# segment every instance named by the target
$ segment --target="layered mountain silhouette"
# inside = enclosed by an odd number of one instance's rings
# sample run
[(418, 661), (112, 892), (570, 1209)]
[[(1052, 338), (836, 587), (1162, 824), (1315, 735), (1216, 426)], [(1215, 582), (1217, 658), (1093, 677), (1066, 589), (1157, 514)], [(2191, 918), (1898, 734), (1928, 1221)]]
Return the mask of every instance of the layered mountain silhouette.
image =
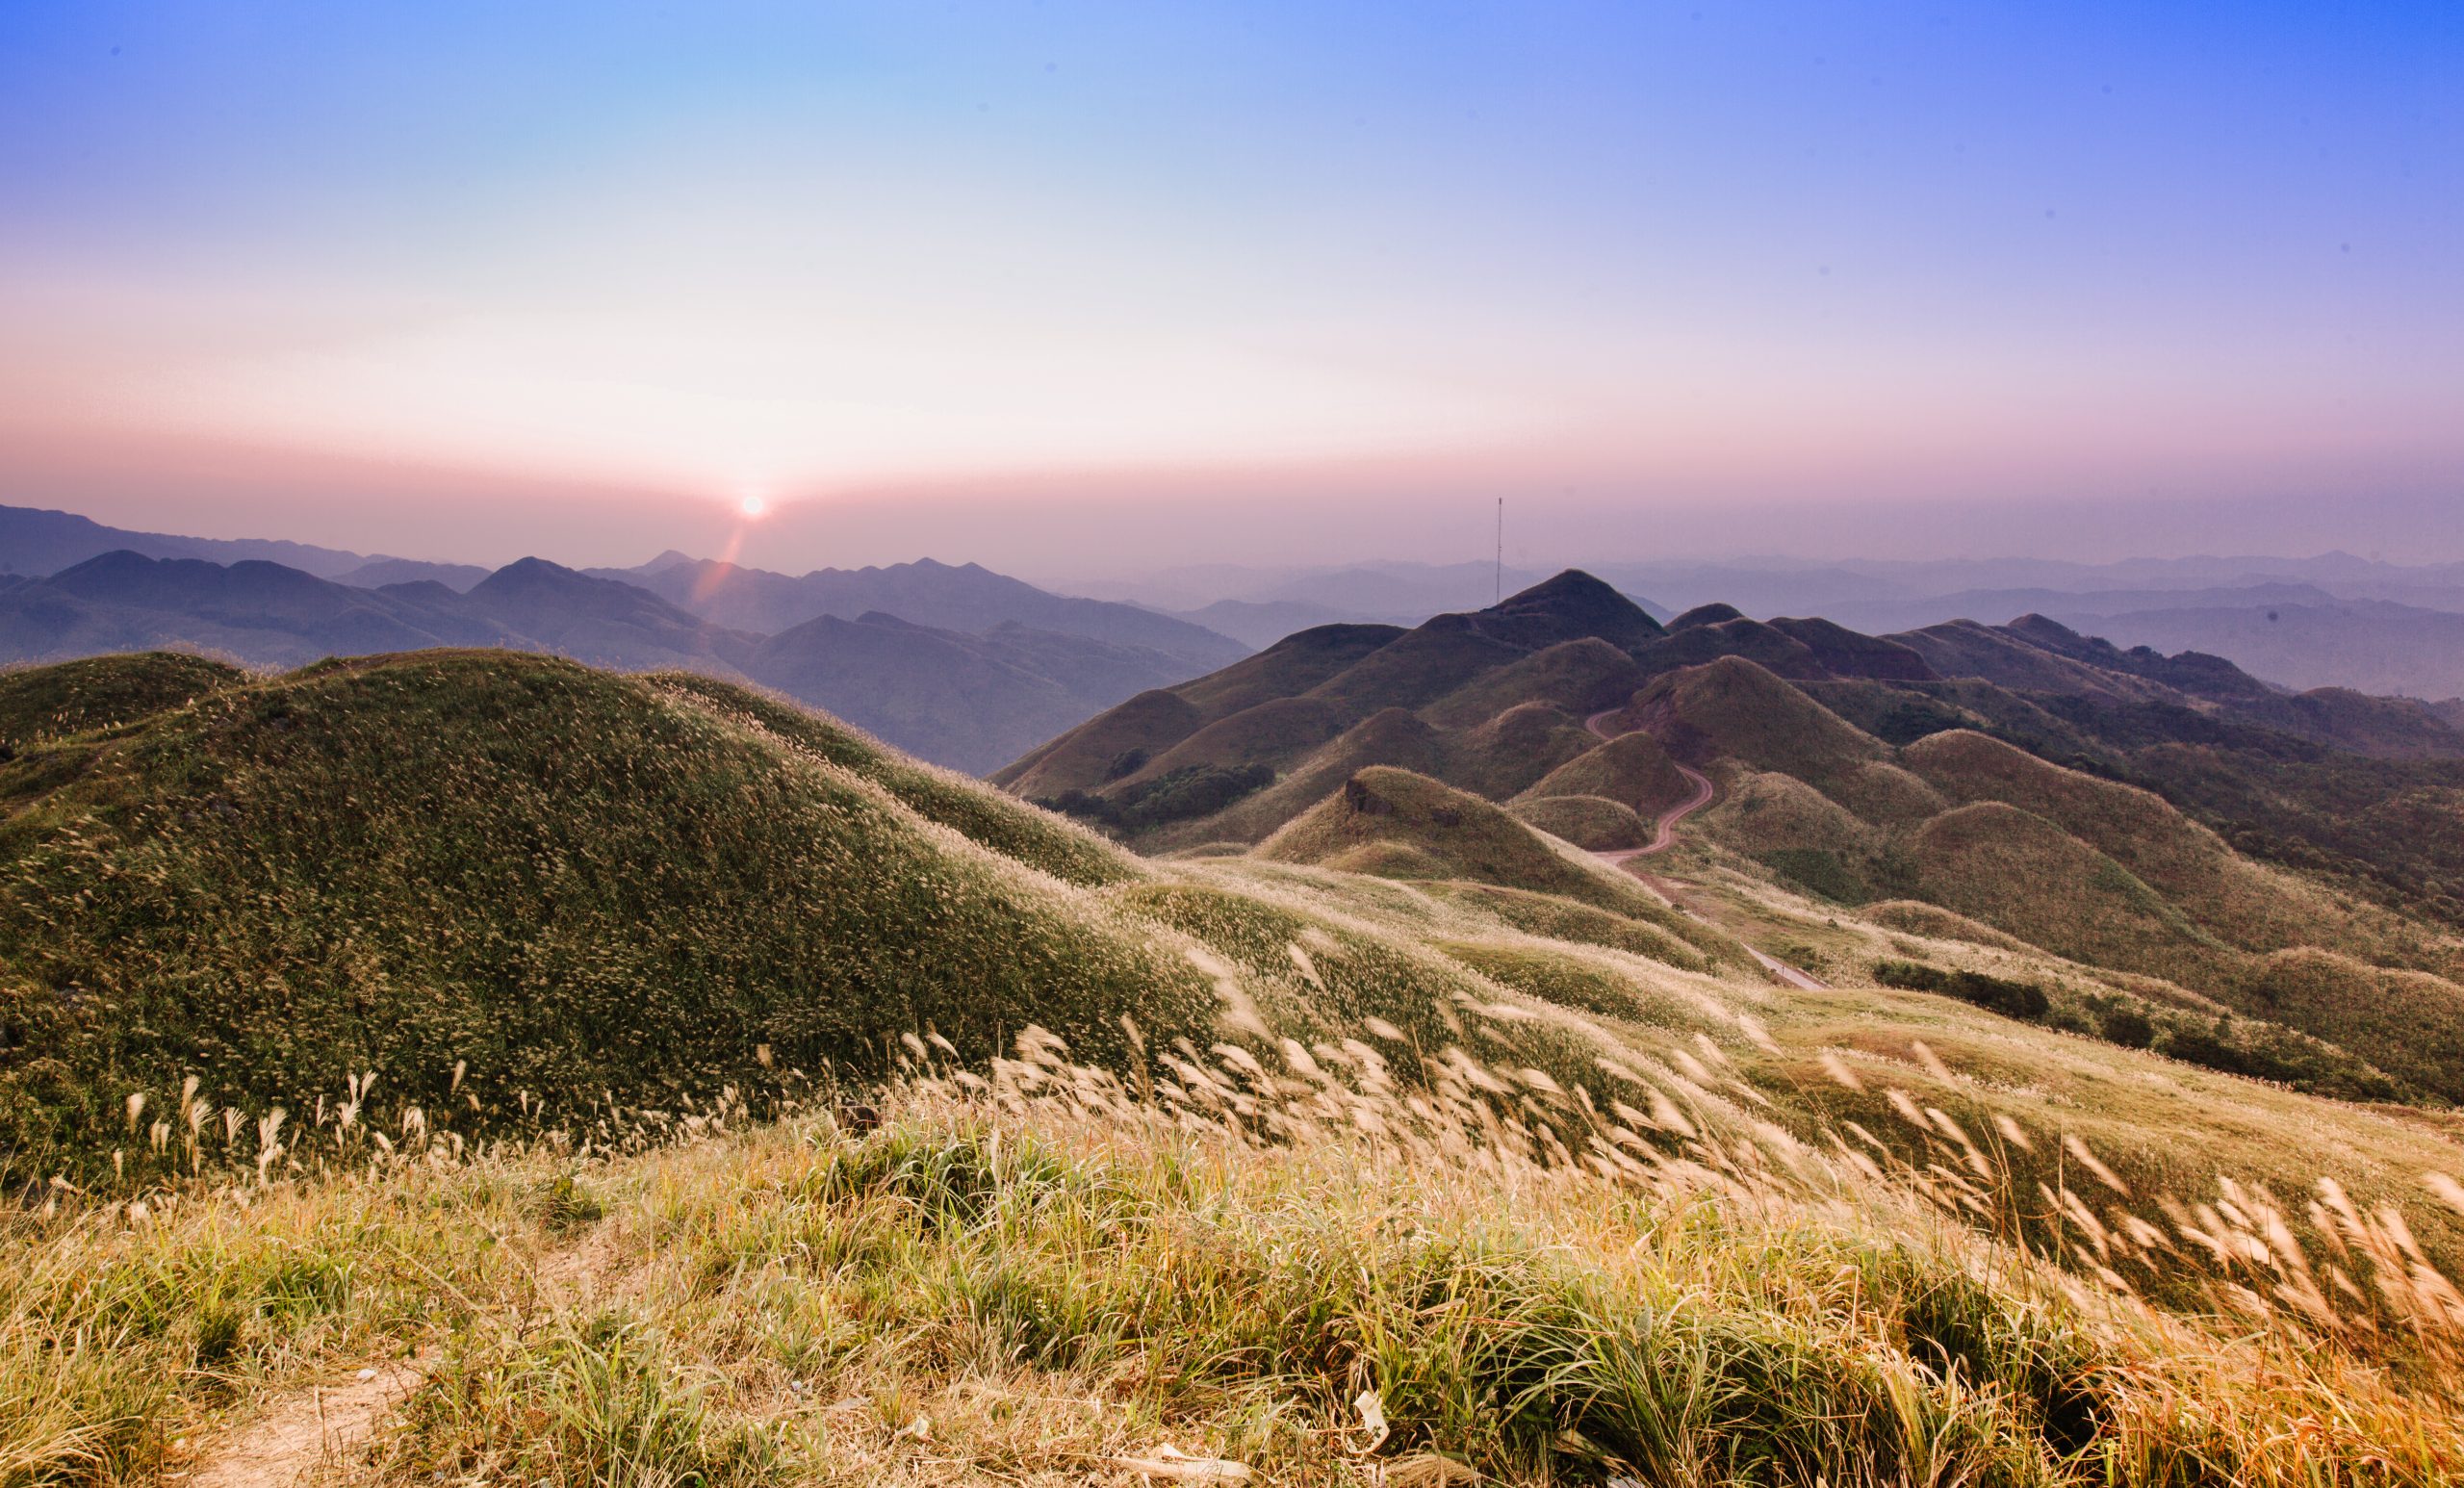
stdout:
[[(1655, 677), (1725, 659), (1752, 661), (1762, 673), (1814, 689), (1851, 684), (1913, 717), (1974, 706), (2079, 751), (2092, 746), (2061, 713), (2093, 706), (2134, 711), (2145, 728), (2195, 735), (2227, 721), (2374, 756), (2439, 756), (2464, 751), (2464, 742), (2439, 715), (2418, 704), (2330, 689), (2297, 695), (2264, 684), (2216, 656), (2120, 649), (2033, 614), (1997, 628), (1961, 620), (1893, 636), (1866, 636), (1821, 619), (1753, 620), (1723, 604), (1700, 606), (1662, 626), (1606, 583), (1571, 570), (1483, 610), (1439, 616), (1414, 629), (1339, 624), (1307, 629), (1220, 672), (1129, 701), (1014, 761), (993, 779), (1032, 798), (1128, 792), (1175, 770), (1269, 766), (1284, 781), (1317, 781), (1332, 768), (1451, 759), (1445, 776), (1488, 794), (1513, 795), (1592, 744), (1579, 726), (1594, 713), (1623, 705)], [(1251, 841), (1280, 823), (1253, 803), (1222, 821), (1179, 823), (1172, 838), (1215, 831)]]
[(109, 526), (80, 515), (54, 510), (0, 505), (0, 575), (43, 576), (120, 550), (151, 557), (194, 558), (227, 564), (245, 561), (274, 562), (323, 577), (335, 577), (371, 565), (370, 556), (284, 540), (249, 539), (209, 539), (139, 531)]
[[(2267, 685), (2216, 656), (2120, 648), (2034, 614), (1998, 627), (1958, 621), (1891, 636), (1866, 636), (1819, 619), (1752, 620), (1724, 605), (1701, 606), (1661, 627), (1602, 581), (1570, 571), (1485, 610), (1438, 617), (1415, 629), (1334, 625), (1301, 632), (1226, 670), (1128, 700), (995, 772), (997, 783), (1102, 822), (1134, 821), (1133, 838), (1152, 849), (1262, 842), (1369, 767), (1405, 768), (1510, 808), (1526, 819), (1603, 848), (1626, 845), (1687, 790), (1675, 765), (1784, 778), (1785, 783), (1733, 782), (1754, 803), (1752, 852), (1780, 855), (1852, 898), (1879, 891), (1861, 873), (1808, 869), (1810, 854), (1870, 858), (1962, 803), (1898, 757), (1935, 735), (1970, 734), (2051, 768), (2075, 766), (2160, 790), (2278, 858), (2328, 852), (2405, 892), (2451, 893), (2464, 885), (2464, 861), (2440, 829), (2358, 833), (2338, 803), (2390, 797), (2453, 825), (2446, 792), (2464, 784), (2464, 736), (2425, 704), (2330, 688), (2297, 694)], [(1105, 805), (1126, 801), (1186, 800), (1194, 808), (1176, 816), (1149, 807), (1125, 818)]]
[(816, 570), (798, 577), (669, 552), (635, 569), (589, 571), (592, 575), (639, 586), (717, 626), (767, 633), (780, 632), (825, 616), (853, 621), (869, 614), (893, 615), (913, 624), (952, 631), (980, 632), (1010, 625), (1070, 634), (1170, 655), (1199, 671), (1220, 667), (1246, 654), (1248, 648), (1219, 633), (1136, 605), (1055, 595), (972, 563), (954, 566), (927, 559), (892, 566)]
[[(2127, 559), (2099, 565), (2011, 557), (1917, 561), (1876, 559), (1614, 562), (1590, 571), (1629, 595), (1675, 602), (1671, 608), (1641, 601), (1657, 620), (1698, 606), (1761, 616), (1813, 613), (1864, 634), (1901, 633), (1962, 619), (1989, 623), (2036, 612), (2125, 648), (2145, 644), (2169, 654), (2188, 650), (2223, 657), (2266, 682), (2297, 690), (2333, 685), (2436, 700), (2464, 692), (2464, 564), (2396, 564), (2334, 552), (2306, 558), (2211, 556)], [(1090, 590), (1163, 608), (1258, 648), (1315, 624), (1373, 622), (1410, 626), (1442, 611), (1474, 607), (1487, 599), (1493, 572), (1488, 566), (1381, 563), (1302, 572), (1213, 565), (1159, 570), (1137, 580), (1111, 580)], [(1542, 576), (1507, 571), (1504, 581), (1525, 588)]]
[[(1104, 707), (1242, 652), (1238, 644), (1128, 606), (1064, 600), (982, 571), (913, 564), (915, 591), (929, 595), (935, 575), (958, 576), (958, 585), (984, 598), (962, 615), (981, 631), (934, 628), (874, 609), (849, 621), (824, 615), (767, 634), (715, 624), (638, 585), (527, 557), (457, 588), (430, 577), (361, 587), (268, 561), (215, 562), (114, 550), (40, 577), (0, 576), (0, 660), (34, 661), (167, 648), (197, 650), (255, 667), (293, 667), (326, 657), (449, 647), (498, 647), (554, 654), (615, 670), (677, 668), (766, 686), (827, 708), (893, 744), (937, 762), (979, 773)], [(996, 596), (1023, 590), (1017, 609), (1105, 629), (1114, 610), (1161, 627), (1183, 648), (1172, 652), (1023, 623), (1004, 613)], [(382, 563), (345, 571), (362, 577)]]

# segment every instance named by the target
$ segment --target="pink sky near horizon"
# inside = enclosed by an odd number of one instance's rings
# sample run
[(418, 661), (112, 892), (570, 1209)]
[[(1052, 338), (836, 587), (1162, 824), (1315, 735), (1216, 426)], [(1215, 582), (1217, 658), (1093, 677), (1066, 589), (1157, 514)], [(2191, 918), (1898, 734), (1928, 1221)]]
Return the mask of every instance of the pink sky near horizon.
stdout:
[(0, 428), (0, 462), (47, 495), (10, 503), (61, 506), (118, 526), (214, 537), (275, 536), (361, 552), (494, 566), (532, 553), (575, 566), (629, 566), (669, 548), (788, 572), (938, 557), (1058, 579), (1123, 577), (1172, 563), (1324, 564), (1373, 558), (1448, 562), (1487, 556), (1497, 494), (1509, 500), (1508, 562), (1528, 567), (1676, 557), (1836, 556), (1921, 558), (2025, 553), (2088, 561), (2180, 553), (2397, 550), (2398, 562), (2464, 559), (2464, 545), (2424, 545), (2414, 536), (2448, 499), (2440, 486), (2408, 486), (2399, 469), (2357, 475), (2348, 450), (2302, 463), (2278, 455), (2227, 478), (2224, 492), (2205, 462), (2169, 470), (2143, 457), (2045, 473), (2038, 501), (1974, 501), (1965, 484), (1975, 473), (1916, 460), (1814, 500), (1797, 498), (1807, 451), (1779, 451), (1777, 480), (1729, 462), (1635, 478), (1667, 494), (1637, 500), (1632, 485), (1519, 452), (1481, 462), (1406, 460), (1038, 473), (996, 481), (911, 481), (819, 493), (774, 487), (763, 518), (746, 522), (731, 490), (690, 492), (184, 437), (26, 439)]
[(899, 6), (434, 5), (416, 10), (29, 0), (0, 30), (0, 503), (64, 508), (125, 526), (490, 563), (530, 553), (589, 565), (740, 544), (748, 559), (783, 570), (935, 556), (1059, 577), (1207, 560), (1276, 563), (1479, 556), (1500, 496), (1533, 563), (1769, 552), (1916, 555), (2369, 548), (2463, 559), (2464, 237), (2463, 34), (2451, 11), (2399, 5), (2368, 28), (2259, 7), (2222, 29), (2133, 4), (2035, 17), (1849, 16), (1808, 2), (1752, 12), (1473, 5), (1417, 18), (1261, 4), (1138, 15), (1072, 5), (935, 20)]

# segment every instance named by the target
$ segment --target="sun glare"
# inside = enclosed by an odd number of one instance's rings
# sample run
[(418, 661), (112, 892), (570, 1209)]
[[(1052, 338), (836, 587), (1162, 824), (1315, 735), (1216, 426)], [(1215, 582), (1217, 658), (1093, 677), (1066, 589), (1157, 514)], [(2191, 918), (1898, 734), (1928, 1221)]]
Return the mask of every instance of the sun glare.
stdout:
[(738, 503), (740, 514), (749, 519), (758, 519), (766, 514), (769, 503), (764, 497), (757, 493), (744, 495)]

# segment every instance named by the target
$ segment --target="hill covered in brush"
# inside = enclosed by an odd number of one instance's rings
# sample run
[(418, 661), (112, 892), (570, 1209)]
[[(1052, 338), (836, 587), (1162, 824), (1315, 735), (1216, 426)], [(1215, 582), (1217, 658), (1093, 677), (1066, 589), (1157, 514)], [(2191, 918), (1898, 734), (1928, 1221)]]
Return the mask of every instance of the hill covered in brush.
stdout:
[[(1246, 1045), (1261, 1059), (1381, 1028), (1398, 1076), (1425, 1081), (1463, 1039), (1605, 1106), (1648, 1093), (1651, 1065), (1710, 1039), (1763, 1101), (1811, 1121), (1836, 1108), (1836, 1088), (1813, 1100), (1792, 1073), (1849, 1020), (1886, 1039), (1914, 1016), (1932, 1043), (2026, 1044), (2040, 1083), (2005, 1114), (2038, 1120), (2070, 1070), (2146, 1056), (2058, 1036), (1930, 997), (1911, 1012), (1890, 989), (1810, 997), (1765, 975), (1737, 935), (1788, 935), (1724, 912), (1694, 913), (1476, 796), (1397, 769), (1368, 769), (1249, 857), (1143, 860), (1065, 821), (891, 752), (832, 720), (692, 673), (629, 678), (506, 653), (424, 653), (324, 664), (261, 680), (174, 655), (111, 658), (0, 677), (0, 1148), (19, 1181), (129, 1142), (128, 1097), (258, 1116), (343, 1105), (349, 1076), (375, 1071), (391, 1099), (478, 1132), (546, 1101), (584, 1127), (719, 1090), (885, 1071), (904, 1039), (932, 1036), (967, 1062), (990, 1059), (1035, 1023), (1098, 1065), (1125, 1061), (1136, 1047)], [(2106, 1130), (2118, 1161), (2170, 1165), (2225, 1113), (2302, 1101), (2188, 1071), (2171, 1096)], [(2019, 968), (2048, 985), (2082, 975), (2044, 950), (1996, 951), (1930, 926), (1934, 962)], [(1839, 920), (1835, 964), (1908, 954), (1909, 930)], [(256, 1142), (203, 1120), (181, 1141)]]
[[(2160, 978), (2099, 970), (1942, 906), (1810, 902), (1714, 841), (1682, 849), (1682, 884), (1620, 873), (1480, 795), (1397, 767), (1363, 767), (1247, 854), (1153, 859), (788, 704), (693, 673), (625, 677), (506, 652), (421, 652), (254, 678), (185, 656), (111, 657), (0, 676), (0, 1164), (11, 1188), (65, 1212), (7, 1229), (9, 1315), (65, 1339), (140, 1271), (184, 1291), (105, 1347), (0, 1352), (0, 1444), (27, 1463), (172, 1462), (182, 1413), (228, 1408), (188, 1382), (393, 1339), (417, 1392), (372, 1472), (505, 1452), (543, 1471), (634, 1418), (505, 1409), (610, 1377), (667, 1424), (627, 1449), (699, 1472), (813, 1450), (756, 1401), (876, 1389), (888, 1369), (931, 1391), (964, 1335), (1029, 1372), (968, 1388), (1050, 1394), (1076, 1370), (1168, 1369), (1174, 1420), (1219, 1422), (1259, 1400), (1336, 1424), (1214, 1441), (1266, 1464), (1309, 1462), (1371, 1389), (1394, 1441), (1363, 1427), (1349, 1451), (1580, 1475), (1605, 1462), (1849, 1471), (1945, 1461), (1901, 1429), (1910, 1412), (1968, 1423), (1958, 1456), (2012, 1482), (2170, 1480), (2189, 1453), (2244, 1479), (2373, 1462), (2426, 1482), (2448, 1374), (2441, 1270), (2464, 1254), (2464, 1219), (2422, 1181), (2460, 1167), (2441, 1117), (2320, 1098), (2073, 1031), (2099, 1017), (2192, 1031)], [(2134, 858), (2099, 834), (2143, 804), (1971, 735), (1898, 752), (1834, 733), (1739, 738), (1825, 782), (1898, 770), (1960, 812), (2022, 812), (2210, 916), (2258, 891), (2194, 827), (2144, 834)], [(1646, 695), (1695, 731), (1619, 746), (1569, 783), (1651, 792), (1730, 715), (1696, 682)], [(821, 1355), (745, 1353), (819, 1253), (870, 1321)], [(580, 1276), (627, 1304), (561, 1343), (485, 1320)], [(2253, 1414), (2230, 1431), (2144, 1407), (2150, 1378)], [(1663, 1406), (1594, 1391), (1631, 1369), (1718, 1384)], [(1830, 802), (1798, 776), (1705, 754), (1732, 807), (1758, 781)], [(887, 1130), (861, 1140), (822, 1113), (888, 1081)], [(2259, 1418), (2329, 1408), (2347, 1424), (2295, 1451)], [(952, 1398), (931, 1407), (935, 1447), (998, 1429)], [(894, 1452), (914, 1431), (914, 1406), (830, 1450)], [(735, 1384), (663, 1397), (687, 1352)], [(1570, 1375), (1559, 1348), (1613, 1336), (1634, 1342)], [(2289, 1031), (2323, 1076), (2374, 1071)], [(1765, 949), (1821, 970), (1829, 988), (1767, 972)], [(1295, 1360), (1261, 1376), (1228, 1339)], [(747, 1110), (786, 1115), (783, 1132), (743, 1134)], [(1732, 663), (1711, 682), (1786, 688)], [(1902, 831), (1832, 802), (1850, 831)], [(1176, 1460), (1103, 1437), (1124, 1460)]]
[[(1421, 771), (1484, 796), (1604, 794), (1543, 782), (1601, 742), (1585, 726), (1601, 714), (1628, 709), (1654, 680), (1715, 663), (1747, 663), (1822, 706), (1763, 721), (1783, 732), (1823, 714), (1890, 747), (1949, 728), (1978, 727), (2049, 758), (2132, 779), (2144, 774), (2171, 797), (2229, 789), (2235, 808), (2347, 849), (2323, 814), (2272, 813), (2233, 768), (2252, 757), (2301, 762), (2303, 779), (2323, 793), (2355, 789), (2365, 780), (2400, 796), (2418, 782), (2464, 781), (2464, 736), (2426, 705), (2329, 689), (2290, 695), (2212, 657), (2121, 650), (2033, 615), (1997, 628), (1961, 621), (1895, 636), (1864, 636), (1821, 619), (1751, 620), (1726, 605), (1698, 606), (1662, 627), (1606, 584), (1571, 571), (1485, 610), (1438, 617), (1415, 629), (1340, 624), (1299, 632), (1220, 672), (1138, 696), (1029, 752), (989, 777), (1013, 792), (1104, 821), (1102, 802), (1155, 795), (1168, 780), (1179, 810), (1138, 812), (1125, 834), (1141, 846), (1168, 848), (1213, 840), (1256, 843), (1357, 769), (1377, 763)], [(1648, 816), (1650, 784), (1604, 796)], [(1745, 706), (1776, 706), (1767, 688)]]
[[(1883, 813), (1935, 810), (1923, 788), (1889, 760), (1890, 751), (1949, 729), (1979, 731), (2048, 761), (2146, 787), (2263, 859), (2368, 882), (2369, 890), (2451, 923), (2464, 923), (2464, 851), (2443, 822), (2464, 785), (2464, 734), (2426, 704), (2329, 688), (2296, 694), (2264, 684), (2217, 657), (2118, 648), (2033, 614), (1997, 628), (1958, 621), (1891, 636), (1864, 636), (1821, 619), (1751, 620), (1728, 605), (1702, 605), (1660, 627), (1604, 584), (1570, 571), (1490, 610), (1440, 617), (1413, 629), (1341, 624), (1301, 632), (1218, 673), (1135, 697), (1023, 756), (989, 778), (1006, 788), (1100, 823), (1146, 850), (1261, 840), (1363, 766), (1414, 769), (1500, 803), (1588, 794), (1649, 816), (1683, 789), (1665, 767), (1602, 790), (1580, 784), (1611, 762), (1588, 757), (1605, 735), (1642, 731), (1659, 739), (1645, 693), (1692, 669), (1729, 664), (1719, 697), (1733, 695), (1733, 715), (1716, 722), (1750, 756), (1754, 730), (1830, 758), (1815, 771)], [(1733, 667), (1746, 664), (1784, 688), (1755, 685)], [(1105, 806), (1133, 796), (1148, 805), (1123, 816)], [(1590, 819), (1604, 832), (1619, 819), (1593, 807)]]

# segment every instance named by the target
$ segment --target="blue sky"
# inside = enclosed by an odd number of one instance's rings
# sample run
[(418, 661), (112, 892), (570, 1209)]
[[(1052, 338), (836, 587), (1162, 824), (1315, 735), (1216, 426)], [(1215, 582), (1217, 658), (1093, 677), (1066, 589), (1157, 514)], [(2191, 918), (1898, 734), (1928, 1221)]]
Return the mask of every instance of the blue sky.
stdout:
[[(2464, 447), (2464, 7), (2445, 5), (1476, 5), (102, 4), (20, 0), (0, 13), (0, 500), (198, 532), (268, 529), (366, 549), (620, 558), (731, 537), (776, 564), (915, 556), (961, 521), (1002, 559), (1112, 542), (1119, 564), (1280, 552), (1298, 539), (1257, 509), (1309, 514), (1313, 547), (1395, 555), (1500, 494), (1523, 502), (1544, 543), (1718, 548), (1744, 513), (1801, 513), (1810, 543), (1880, 512), (1941, 512), (1932, 540), (1992, 548), (2062, 533), (2064, 510), (2213, 509), (2222, 547), (2305, 546), (2304, 500), (2374, 510), (2384, 537), (2459, 494)], [(757, 493), (771, 513), (745, 534), (737, 507)]]

